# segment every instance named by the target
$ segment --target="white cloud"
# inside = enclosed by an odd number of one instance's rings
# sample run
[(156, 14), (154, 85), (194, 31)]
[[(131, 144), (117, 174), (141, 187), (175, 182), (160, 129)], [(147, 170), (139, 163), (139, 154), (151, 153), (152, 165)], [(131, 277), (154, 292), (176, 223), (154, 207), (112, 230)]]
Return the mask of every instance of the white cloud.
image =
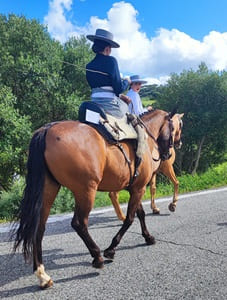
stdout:
[(129, 3), (123, 1), (114, 3), (108, 12), (106, 19), (101, 19), (95, 15), (91, 17), (89, 23), (82, 27), (77, 27), (67, 19), (67, 12), (70, 12), (73, 0), (51, 0), (50, 7), (48, 15), (44, 19), (52, 36), (62, 42), (65, 42), (69, 37), (73, 35), (77, 36), (81, 34), (93, 34), (97, 28), (103, 28), (110, 31), (114, 34), (114, 39), (122, 46), (118, 49), (114, 49), (112, 53), (118, 60), (119, 66), (122, 73), (126, 75), (133, 74), (139, 74), (143, 77), (147, 78), (150, 83), (162, 83), (169, 78), (170, 73), (176, 72), (179, 73), (184, 69), (197, 68), (201, 61), (205, 62), (210, 69), (217, 70), (227, 69), (227, 32), (223, 33), (212, 31), (200, 41), (194, 39), (188, 35), (176, 29), (169, 30), (164, 28), (158, 29), (154, 37), (149, 37), (142, 31), (137, 19), (139, 12)]
[(64, 43), (69, 37), (73, 36), (77, 36), (84, 33), (82, 28), (77, 27), (69, 20), (67, 20), (67, 13), (71, 11), (72, 10), (72, 6), (73, 0), (50, 0), (49, 3), (49, 10), (48, 14), (44, 17), (44, 24), (48, 25), (48, 30), (54, 39), (58, 40), (62, 43)]
[(65, 11), (70, 11), (72, 3), (73, 0), (53, 0), (49, 2), (49, 10), (48, 15), (44, 17), (44, 23), (48, 25), (48, 30), (53, 37), (54, 38), (60, 41), (64, 41), (68, 38), (69, 34), (73, 29), (73, 25), (69, 20), (68, 22), (65, 15)]

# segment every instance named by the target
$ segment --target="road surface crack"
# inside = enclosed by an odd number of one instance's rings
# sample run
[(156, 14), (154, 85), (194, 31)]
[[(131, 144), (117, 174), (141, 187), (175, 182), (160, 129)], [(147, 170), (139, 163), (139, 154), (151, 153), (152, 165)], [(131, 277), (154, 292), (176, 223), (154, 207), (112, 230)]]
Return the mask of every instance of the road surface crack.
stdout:
[(183, 243), (179, 243), (172, 241), (165, 240), (159, 239), (156, 238), (156, 241), (165, 242), (163, 243), (171, 244), (179, 246), (191, 247), (204, 251), (209, 252), (209, 253), (224, 257), (227, 257), (227, 255), (225, 254), (213, 251), (213, 250), (198, 246), (191, 244)]

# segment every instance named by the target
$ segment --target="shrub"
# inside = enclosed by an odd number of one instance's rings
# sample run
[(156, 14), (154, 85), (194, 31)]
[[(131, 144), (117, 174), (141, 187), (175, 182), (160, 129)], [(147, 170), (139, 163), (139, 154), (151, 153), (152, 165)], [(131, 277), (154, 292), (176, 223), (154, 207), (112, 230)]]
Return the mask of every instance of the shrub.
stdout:
[[(179, 192), (182, 193), (196, 191), (210, 188), (214, 188), (227, 185), (227, 162), (209, 169), (206, 173), (193, 175), (186, 174), (178, 177), (179, 183), (180, 181)], [(10, 191), (0, 193), (0, 219), (5, 220), (11, 220), (13, 217), (15, 212), (18, 208), (23, 195), (24, 184), (24, 180), (21, 176), (19, 179), (15, 180)], [(51, 210), (51, 214), (70, 212), (74, 211), (75, 203), (74, 198), (71, 192), (67, 188), (62, 188), (55, 200)], [(173, 191), (173, 185), (169, 180), (159, 175), (158, 180), (156, 198), (163, 196), (172, 195)], [(107, 192), (97, 192), (94, 207), (110, 206), (112, 204)], [(124, 190), (119, 193), (119, 203), (127, 203), (129, 199), (129, 195), (128, 191)], [(150, 196), (149, 187), (147, 189), (143, 199), (148, 199)]]
[(0, 219), (5, 220), (12, 220), (16, 212), (17, 211), (23, 195), (24, 183), (24, 178), (20, 177), (22, 178), (15, 180), (12, 186), (10, 191), (6, 192), (7, 191), (2, 191), (0, 195)]

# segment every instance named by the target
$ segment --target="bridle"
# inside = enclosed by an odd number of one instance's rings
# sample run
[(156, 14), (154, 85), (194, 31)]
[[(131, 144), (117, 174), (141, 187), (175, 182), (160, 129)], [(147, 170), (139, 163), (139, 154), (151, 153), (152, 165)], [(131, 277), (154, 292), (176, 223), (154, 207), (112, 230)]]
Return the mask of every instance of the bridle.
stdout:
[[(155, 138), (149, 129), (143, 121), (138, 115), (137, 118), (138, 123), (145, 128), (148, 135), (152, 138), (155, 143), (156, 144), (159, 155), (159, 158), (157, 159), (153, 157), (152, 158), (154, 161), (158, 162), (158, 161), (167, 159), (171, 157), (171, 154), (168, 153), (168, 158), (162, 159), (162, 152), (160, 155), (160, 149), (158, 141), (159, 140)], [(131, 184), (132, 184), (135, 177), (135, 176), (132, 175), (131, 162), (124, 149), (124, 148), (121, 143), (117, 142), (116, 145), (120, 150), (123, 154), (125, 158), (129, 168), (130, 174), (130, 178), (129, 183), (126, 188), (127, 190)], [(169, 128), (170, 136), (168, 142), (169, 150), (169, 148), (173, 147), (173, 134), (172, 136), (173, 128), (173, 123), (170, 114), (168, 116)], [(162, 129), (164, 125), (164, 124), (163, 124), (160, 129), (160, 133)]]
[[(155, 138), (149, 129), (140, 117), (138, 117), (138, 119), (141, 124), (146, 130), (147, 134), (151, 137), (156, 144), (158, 149), (159, 155), (159, 159), (153, 158), (154, 161), (165, 160), (164, 157), (162, 160), (162, 152), (159, 145), (159, 136), (158, 139)], [(173, 122), (170, 116), (170, 114), (168, 114), (169, 130), (170, 134), (168, 142), (168, 149), (172, 148), (173, 146)], [(164, 125), (165, 124), (163, 124), (160, 129), (159, 134), (160, 134)], [(171, 156), (171, 154), (169, 154), (169, 159)], [(161, 156), (160, 154), (161, 152)]]
[[(168, 152), (168, 154), (167, 154), (164, 152), (162, 150), (160, 146), (160, 142), (161, 138), (160, 139), (160, 135), (159, 133), (158, 143), (159, 151), (161, 160), (166, 160), (170, 158), (172, 154), (168, 151), (172, 148), (174, 144), (173, 137), (173, 132), (174, 128), (173, 125), (173, 121), (172, 121), (170, 113), (168, 114), (169, 130), (169, 137), (167, 146)], [(163, 125), (160, 129), (160, 134), (163, 128), (164, 124)]]
[[(180, 148), (182, 144), (182, 139), (181, 141), (182, 135), (180, 135), (180, 137), (178, 141), (175, 141), (174, 139), (174, 145), (177, 149), (178, 146)], [(181, 118), (179, 121), (179, 131), (182, 131), (183, 126), (183, 122)]]

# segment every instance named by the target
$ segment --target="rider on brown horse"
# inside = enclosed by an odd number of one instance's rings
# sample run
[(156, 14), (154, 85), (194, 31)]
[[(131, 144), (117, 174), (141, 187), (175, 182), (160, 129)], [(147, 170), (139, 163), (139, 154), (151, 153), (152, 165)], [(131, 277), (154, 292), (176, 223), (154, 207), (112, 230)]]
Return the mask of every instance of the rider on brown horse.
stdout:
[[(116, 59), (112, 56), (110, 56), (111, 52), (111, 48), (117, 48), (121, 46), (113, 40), (113, 35), (108, 31), (101, 29), (97, 29), (95, 35), (88, 35), (87, 38), (93, 42), (92, 50), (96, 55), (94, 59), (86, 65), (86, 76), (88, 83), (92, 89), (91, 100), (104, 110), (104, 112), (117, 118), (117, 119), (122, 118), (129, 112), (128, 104), (130, 103), (131, 99), (121, 93), (128, 89), (131, 79), (121, 79)], [(136, 164), (136, 169), (137, 169), (142, 159), (146, 143), (146, 136), (145, 131), (142, 127), (136, 116), (132, 115), (125, 119), (127, 123), (131, 122), (137, 134), (137, 149), (136, 153), (137, 157)]]
[(117, 48), (121, 46), (118, 43), (114, 42), (112, 33), (102, 29), (97, 29), (95, 35), (88, 35), (87, 38), (94, 42), (92, 48), (93, 51), (96, 55), (94, 59), (86, 65), (86, 76), (88, 83), (92, 89), (91, 100), (98, 104), (105, 112), (118, 118), (123, 117), (128, 111), (128, 104), (120, 99), (119, 95), (128, 89), (130, 83), (130, 79), (121, 79), (117, 61), (113, 56), (110, 56), (112, 48)]

